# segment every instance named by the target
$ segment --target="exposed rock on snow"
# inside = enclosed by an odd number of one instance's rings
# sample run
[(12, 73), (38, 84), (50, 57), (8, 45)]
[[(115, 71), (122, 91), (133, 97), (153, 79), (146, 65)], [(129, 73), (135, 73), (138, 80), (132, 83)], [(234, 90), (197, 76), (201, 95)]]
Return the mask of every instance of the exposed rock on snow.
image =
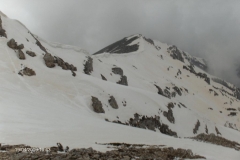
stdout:
[(54, 56), (54, 63), (57, 63), (59, 67), (60, 66), (63, 70), (71, 70), (73, 73), (73, 71), (77, 71), (77, 67), (76, 67), (72, 64), (70, 64), (66, 62), (62, 59), (59, 57)]
[(174, 108), (174, 104), (172, 102), (168, 103), (168, 107), (167, 105), (168, 109), (173, 109)]
[(180, 90), (177, 86), (174, 86), (173, 89), (177, 92), (179, 96), (182, 96), (182, 94)]
[(64, 151), (63, 147), (61, 143), (57, 143), (58, 151), (63, 152)]
[(134, 118), (135, 119), (131, 118), (130, 117), (129, 124), (132, 126), (145, 129), (149, 129), (155, 131), (157, 129), (161, 127), (160, 120), (159, 122), (160, 118), (159, 116), (155, 116), (154, 118), (152, 117), (142, 116), (136, 113), (135, 115), (134, 113)]
[(7, 38), (6, 31), (3, 29), (2, 24), (2, 20), (0, 15), (0, 37), (3, 37)]
[(98, 98), (92, 96), (92, 104), (93, 110), (97, 113), (105, 113), (104, 109), (103, 109), (101, 101), (98, 100)]
[(108, 81), (107, 80), (101, 73), (101, 76), (102, 80)]
[(108, 101), (111, 107), (115, 109), (118, 109), (118, 105), (114, 97), (112, 96), (110, 96), (110, 99)]
[(197, 137), (193, 137), (191, 138), (199, 141), (200, 141), (214, 144), (219, 145), (226, 147), (235, 149), (236, 150), (240, 151), (240, 144), (234, 141), (231, 141), (222, 137), (218, 136), (217, 136), (213, 133), (209, 134), (209, 135), (202, 133), (196, 136)]
[(24, 47), (23, 43), (22, 45), (21, 43), (17, 48), (17, 49), (22, 50)]
[(25, 67), (22, 72), (24, 76), (25, 75), (30, 76), (36, 75), (35, 71), (27, 67)]
[(169, 112), (164, 111), (163, 114), (169, 121), (169, 122), (174, 123), (175, 123), (175, 119), (173, 115), (172, 109), (171, 108), (167, 111)]
[(18, 45), (17, 47), (17, 41), (16, 43), (14, 39), (11, 39), (7, 44), (9, 47), (13, 49), (17, 49)]
[(216, 126), (215, 129), (217, 135), (221, 135), (221, 134)]
[(195, 129), (194, 127), (193, 132), (195, 134), (197, 134), (197, 132), (200, 126), (200, 122), (199, 119), (195, 125)]
[(206, 134), (208, 134), (208, 128), (206, 124), (205, 129)]
[(51, 68), (55, 67), (54, 61), (55, 63), (54, 58), (50, 53), (46, 53), (43, 58), (47, 67)]
[(119, 67), (114, 67), (113, 69), (112, 67), (112, 71), (114, 74), (118, 74), (122, 76), (123, 76), (123, 70)]
[(127, 77), (125, 75), (121, 77), (121, 79), (116, 83), (119, 84), (123, 85), (128, 86), (128, 84)]
[(26, 58), (25, 59), (25, 54), (23, 53), (21, 49), (19, 49), (18, 52), (18, 56), (20, 60), (25, 60)]
[(36, 41), (36, 43), (40, 49), (46, 53), (48, 53), (47, 50), (35, 36), (30, 32), (29, 32), (31, 35)]
[(160, 128), (160, 132), (167, 135), (177, 137), (177, 133), (171, 130), (167, 124), (162, 123), (161, 127)]
[(76, 75), (76, 73), (72, 70), (71, 69), (72, 75), (73, 76), (75, 77)]
[(159, 86), (155, 85), (155, 86), (158, 90), (158, 94), (164, 96), (163, 92), (161, 88)]
[(124, 75), (123, 74), (123, 70), (119, 67), (114, 67), (113, 69), (112, 67), (112, 72), (115, 74), (117, 74), (121, 76), (120, 80), (116, 83), (118, 84), (129, 86), (128, 85), (127, 77)]
[(129, 123), (123, 123), (120, 121), (114, 121), (114, 123), (120, 123), (118, 124), (128, 125), (139, 128), (152, 130), (153, 131), (159, 130), (162, 133), (171, 136), (177, 137), (177, 133), (171, 130), (168, 125), (163, 123), (161, 125), (160, 121), (160, 117), (155, 115), (154, 117), (143, 116), (136, 113), (134, 114), (134, 118), (129, 118), (131, 119), (127, 122)]
[(84, 65), (84, 73), (90, 75), (93, 70), (93, 59), (92, 58), (88, 56), (88, 58)]
[(30, 51), (26, 51), (26, 55), (27, 54), (32, 57), (35, 57), (36, 56), (35, 52)]
[(168, 50), (171, 54), (171, 57), (174, 59), (176, 59), (180, 61), (184, 62), (184, 59), (180, 50), (179, 51), (177, 47), (173, 45), (174, 46), (170, 46), (168, 49)]
[(133, 52), (138, 50), (139, 46), (140, 45), (136, 44), (130, 45), (131, 43), (140, 37), (140, 35), (136, 35), (130, 38), (131, 39), (125, 38), (110, 45), (95, 53), (94, 54), (94, 55), (99, 54), (106, 52), (111, 53), (128, 53)]

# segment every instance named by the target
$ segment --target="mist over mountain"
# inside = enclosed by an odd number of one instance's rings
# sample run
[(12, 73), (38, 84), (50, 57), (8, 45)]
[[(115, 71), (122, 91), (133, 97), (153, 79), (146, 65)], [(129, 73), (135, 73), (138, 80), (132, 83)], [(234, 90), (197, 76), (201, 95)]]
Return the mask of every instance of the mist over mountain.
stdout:
[[(107, 0), (98, 1), (92, 0), (85, 0), (77, 1), (71, 0), (67, 1), (61, 0), (53, 0), (49, 1), (45, 0), (39, 1), (24, 0), (20, 1), (16, 0), (1, 0), (2, 4), (0, 9), (10, 17), (21, 21), (36, 34), (47, 40), (87, 48), (90, 53), (94, 53), (109, 44), (122, 38), (122, 37), (138, 33), (169, 44), (174, 44), (178, 47), (196, 56), (204, 58), (208, 63), (210, 73), (227, 80), (239, 86), (239, 79), (236, 75), (236, 71), (239, 64), (239, 59), (240, 23), (239, 12), (240, 2), (237, 0), (231, 0), (231, 2), (220, 0), (209, 1), (205, 0), (186, 1), (182, 0), (178, 1), (169, 0), (163, 1), (151, 0), (147, 2), (143, 0), (135, 1), (130, 1), (124, 0), (120, 1), (114, 0), (111, 1)], [(54, 11), (51, 7), (54, 6)]]

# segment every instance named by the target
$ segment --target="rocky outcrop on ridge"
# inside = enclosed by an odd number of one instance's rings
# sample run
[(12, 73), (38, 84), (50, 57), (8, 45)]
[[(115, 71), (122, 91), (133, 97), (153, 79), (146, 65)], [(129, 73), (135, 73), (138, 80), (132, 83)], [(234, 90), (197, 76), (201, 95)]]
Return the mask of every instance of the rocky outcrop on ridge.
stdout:
[(88, 57), (88, 58), (84, 65), (84, 73), (90, 75), (93, 70), (93, 59), (90, 57)]
[(184, 57), (183, 59), (182, 53), (177, 47), (173, 45), (174, 46), (171, 46), (167, 49), (170, 54), (170, 56), (174, 59), (176, 59), (182, 62), (184, 62)]
[(134, 41), (139, 38), (139, 35), (136, 35), (130, 38), (126, 38), (128, 37), (121, 39), (123, 40), (120, 40), (110, 45), (95, 53), (94, 54), (94, 55), (104, 53), (104, 52), (109, 53), (117, 53), (117, 54), (133, 52), (138, 50), (139, 46), (138, 44), (130, 45), (128, 44), (130, 44)]
[(2, 20), (0, 15), (0, 37), (4, 37), (7, 38), (7, 36), (6, 31), (3, 29), (2, 24)]

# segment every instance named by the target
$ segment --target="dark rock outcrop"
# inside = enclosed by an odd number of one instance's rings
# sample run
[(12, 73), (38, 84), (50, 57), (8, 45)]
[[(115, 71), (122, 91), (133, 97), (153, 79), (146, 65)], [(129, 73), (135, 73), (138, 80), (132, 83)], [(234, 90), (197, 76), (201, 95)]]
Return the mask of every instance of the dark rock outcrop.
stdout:
[(237, 112), (229, 112), (231, 113), (227, 115), (229, 116), (236, 116), (237, 114)]
[(123, 76), (123, 70), (119, 67), (114, 67), (113, 69), (112, 67), (112, 71), (114, 74), (118, 74), (122, 76)]
[(127, 38), (127, 37), (110, 45), (95, 53), (94, 54), (94, 55), (99, 54), (106, 52), (107, 53), (115, 53), (119, 54), (122, 53), (126, 53), (133, 52), (138, 50), (139, 46), (138, 44), (130, 45), (129, 44), (136, 40), (140, 37), (140, 35), (136, 35), (130, 38)]
[(204, 79), (206, 80), (205, 81), (210, 85), (210, 78), (208, 77)]
[(88, 57), (88, 58), (84, 65), (84, 73), (90, 75), (93, 70), (93, 59), (90, 57)]
[(121, 76), (120, 80), (116, 83), (118, 84), (129, 86), (128, 85), (127, 77), (124, 75), (123, 74), (123, 70), (119, 67), (114, 67), (113, 69), (112, 67), (112, 72), (115, 74), (117, 74)]
[(160, 46), (155, 45), (153, 40), (149, 38), (143, 37), (143, 39), (152, 45), (158, 50), (162, 49), (161, 48)]
[(155, 86), (158, 90), (158, 94), (164, 96), (163, 90), (158, 86), (156, 84)]
[(58, 151), (63, 152), (64, 151), (63, 147), (61, 143), (57, 143), (58, 149)]
[(162, 123), (161, 127), (160, 128), (160, 132), (167, 135), (177, 137), (177, 133), (171, 130), (168, 125)]
[(55, 67), (54, 61), (55, 62), (54, 58), (50, 53), (46, 53), (43, 58), (47, 67), (51, 68)]
[(0, 37), (4, 37), (7, 38), (6, 31), (2, 28), (0, 28)]
[(174, 105), (171, 101), (170, 104), (169, 102), (167, 106), (168, 108), (169, 109), (173, 109), (174, 107)]
[(198, 61), (195, 59), (191, 59), (191, 62), (190, 63), (200, 68), (205, 71), (209, 70), (208, 69), (207, 63), (206, 63), (203, 59), (204, 63), (202, 63)]
[(15, 43), (15, 40), (13, 39), (9, 40), (7, 43), (8, 47), (13, 49), (17, 49), (18, 46), (16, 41)]
[(17, 46), (17, 50), (18, 49), (22, 50), (24, 47), (24, 46), (25, 45), (21, 44)]
[(23, 53), (21, 49), (19, 49), (18, 52), (18, 58), (21, 60), (25, 60), (26, 58), (25, 59), (25, 54)]
[(35, 36), (30, 32), (29, 32), (36, 41), (36, 43), (40, 49), (46, 53), (48, 53), (47, 50)]
[(24, 48), (24, 45), (22, 44), (18, 45), (16, 41), (14, 39), (10, 39), (7, 43), (8, 47), (15, 50), (20, 50)]
[(161, 125), (159, 119), (160, 121), (160, 117), (159, 116), (155, 116), (154, 118), (152, 117), (142, 116), (136, 113), (135, 115), (134, 113), (134, 118), (130, 118), (129, 123), (132, 126), (140, 128), (146, 129), (146, 128), (154, 131), (160, 127)]
[[(160, 117), (155, 115), (154, 117), (142, 116), (136, 113), (135, 115), (134, 113), (134, 118), (130, 118), (129, 122), (125, 124), (132, 126), (144, 129), (148, 129), (154, 131), (157, 129), (162, 133), (170, 136), (174, 136), (177, 137), (177, 133), (168, 128), (170, 127), (169, 126), (163, 123), (161, 125), (160, 121)], [(120, 123), (123, 124), (125, 123)]]
[(174, 124), (175, 123), (175, 119), (173, 115), (172, 109), (171, 108), (167, 111), (169, 112), (164, 111), (163, 114), (168, 120), (169, 122)]
[(2, 20), (0, 15), (0, 37), (3, 37), (7, 38), (6, 31), (3, 29), (2, 24)]
[(117, 84), (119, 84), (123, 85), (128, 86), (127, 76), (126, 78), (126, 76), (122, 76), (120, 80), (120, 81), (117, 82)]
[(74, 76), (75, 78), (76, 74), (75, 72), (71, 70), (72, 74), (72, 76)]
[(22, 71), (23, 75), (29, 76), (33, 76), (36, 75), (35, 71), (27, 67), (25, 67)]
[(110, 96), (110, 99), (108, 101), (111, 107), (115, 109), (118, 109), (118, 105), (114, 97), (112, 96)]
[(203, 133), (200, 134), (195, 137), (193, 137), (191, 138), (199, 141), (200, 141), (214, 144), (230, 148), (232, 148), (239, 151), (240, 149), (240, 144), (234, 141), (231, 141), (222, 137), (218, 136), (216, 136), (216, 135), (212, 133), (208, 135)]
[(195, 134), (197, 134), (197, 132), (200, 126), (200, 122), (199, 119), (195, 125), (195, 129), (194, 127), (193, 132)]
[(221, 134), (216, 126), (215, 129), (217, 135), (221, 135)]
[(184, 59), (180, 50), (179, 51), (177, 47), (173, 45), (174, 46), (169, 47), (168, 50), (171, 54), (170, 56), (174, 59), (176, 59), (180, 61), (184, 62)]
[(108, 81), (107, 80), (101, 73), (101, 76), (102, 80)]
[(205, 129), (206, 134), (208, 134), (208, 128), (206, 124)]
[(94, 112), (99, 113), (105, 113), (104, 109), (103, 109), (101, 101), (98, 100), (98, 98), (92, 96), (92, 105)]
[(180, 90), (177, 86), (174, 86), (173, 88), (177, 93), (180, 97), (182, 94)]
[(73, 74), (73, 71), (77, 71), (77, 68), (72, 64), (70, 64), (66, 62), (62, 59), (59, 57), (54, 56), (54, 63), (55, 63), (59, 66), (64, 70), (71, 70)]
[(187, 66), (183, 66), (183, 70), (184, 69), (189, 71), (198, 77), (203, 78), (201, 79), (205, 79), (203, 80), (208, 83), (210, 86), (210, 81), (211, 81), (209, 77), (208, 78), (207, 74), (199, 72), (197, 74), (196, 71), (194, 69), (194, 65), (191, 65)]
[(32, 57), (35, 57), (36, 56), (35, 52), (30, 51), (26, 51), (26, 55), (27, 54)]
[(171, 99), (171, 94), (168, 89), (164, 89), (164, 94), (163, 95), (168, 98)]

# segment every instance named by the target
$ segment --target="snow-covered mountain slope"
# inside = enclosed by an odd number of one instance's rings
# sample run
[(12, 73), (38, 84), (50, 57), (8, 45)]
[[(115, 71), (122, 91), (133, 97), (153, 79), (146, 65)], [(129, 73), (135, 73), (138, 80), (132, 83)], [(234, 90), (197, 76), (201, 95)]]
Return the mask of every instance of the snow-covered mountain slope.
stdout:
[[(50, 146), (59, 141), (65, 145), (72, 147), (92, 147), (99, 150), (108, 150), (104, 146), (100, 146), (94, 143), (121, 142), (130, 143), (159, 144), (179, 148), (192, 149), (194, 153), (202, 155), (209, 159), (236, 159), (240, 158), (240, 152), (233, 149), (206, 143), (194, 141), (183, 137), (192, 137), (202, 133), (220, 133), (222, 137), (240, 143), (240, 129), (239, 114), (240, 110), (239, 91), (236, 87), (228, 83), (224, 85), (215, 77), (202, 70), (206, 65), (204, 61), (180, 50), (176, 47), (146, 38), (141, 35), (133, 35), (115, 43), (92, 55), (80, 48), (47, 42), (37, 37), (18, 21), (12, 20), (1, 13), (2, 27), (6, 32), (6, 37), (0, 37), (0, 120), (0, 142), (8, 144), (22, 143), (34, 146)], [(27, 51), (35, 52), (36, 56), (30, 56)], [(18, 43), (8, 43), (12, 38)], [(21, 58), (23, 52), (25, 59)]]

